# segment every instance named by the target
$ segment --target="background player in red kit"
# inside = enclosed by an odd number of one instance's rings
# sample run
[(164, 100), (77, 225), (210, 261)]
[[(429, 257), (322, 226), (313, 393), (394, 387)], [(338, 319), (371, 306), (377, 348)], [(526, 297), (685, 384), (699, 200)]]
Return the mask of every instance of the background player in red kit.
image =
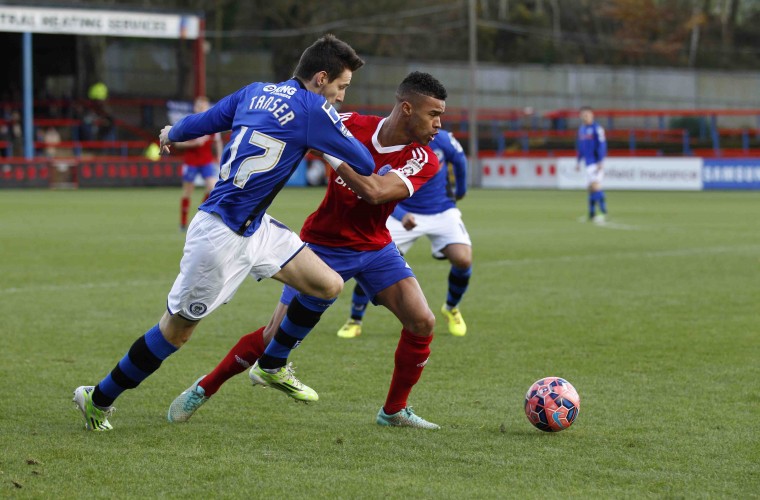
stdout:
[[(199, 174), (204, 180), (204, 191), (203, 202), (207, 199), (217, 180), (219, 161), (222, 149), (221, 138), (219, 134), (202, 137), (174, 145), (183, 152), (183, 175), (180, 216), (180, 230), (185, 231), (187, 227), (189, 209), (191, 201), (191, 197), (195, 187), (195, 180)], [(194, 113), (204, 112), (209, 109), (209, 101), (206, 96), (198, 96), (194, 102)]]
[[(429, 356), (435, 318), (413, 273), (391, 240), (386, 221), (399, 200), (407, 198), (438, 172), (439, 164), (435, 153), (427, 146), (441, 127), (440, 118), (445, 109), (446, 89), (427, 73), (413, 72), (398, 87), (394, 109), (387, 118), (354, 114), (341, 115), (343, 122), (352, 134), (370, 150), (375, 162), (375, 174), (364, 178), (353, 174), (345, 163), (325, 155), (325, 159), (333, 166), (325, 196), (317, 210), (308, 217), (301, 232), (302, 239), (309, 243), (310, 248), (345, 280), (354, 278), (374, 302), (391, 310), (402, 323), (401, 337), (395, 355), (395, 366), (387, 399), (377, 414), (376, 422), (381, 425), (439, 429), (438, 425), (422, 419), (407, 406), (408, 396), (420, 377)], [(298, 400), (317, 401), (317, 393), (293, 377), (285, 385), (273, 375), (286, 365), (289, 352), (300, 344), (334, 300), (318, 299), (285, 287), (280, 303), (266, 332), (264, 327), (243, 337), (212, 373), (199, 379), (172, 403), (168, 415), (170, 422), (186, 421), (228, 379), (253, 364), (249, 374), (254, 383), (274, 387)]]

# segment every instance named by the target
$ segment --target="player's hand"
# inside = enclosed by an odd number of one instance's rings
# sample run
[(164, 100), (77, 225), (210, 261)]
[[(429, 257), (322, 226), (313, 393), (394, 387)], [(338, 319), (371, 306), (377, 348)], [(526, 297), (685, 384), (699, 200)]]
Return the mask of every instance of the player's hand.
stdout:
[(173, 145), (173, 142), (169, 140), (169, 132), (173, 126), (167, 125), (161, 131), (159, 135), (160, 151), (160, 155), (166, 155), (171, 153), (170, 147)]
[(465, 197), (465, 193), (464, 193), (460, 195), (458, 195), (455, 197), (456, 201), (460, 201), (461, 200)]
[(417, 225), (415, 218), (411, 213), (407, 212), (403, 217), (401, 221), (402, 224), (404, 228), (408, 231), (414, 229)]

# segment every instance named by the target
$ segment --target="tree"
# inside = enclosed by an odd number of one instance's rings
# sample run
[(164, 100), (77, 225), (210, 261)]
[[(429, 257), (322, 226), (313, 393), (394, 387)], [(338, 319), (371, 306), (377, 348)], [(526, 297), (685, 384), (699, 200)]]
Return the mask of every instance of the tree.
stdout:
[(737, 20), (737, 16), (739, 9), (740, 0), (727, 0), (724, 2), (723, 13), (721, 17), (722, 35), (721, 39), (724, 51), (731, 51), (734, 47), (734, 37)]

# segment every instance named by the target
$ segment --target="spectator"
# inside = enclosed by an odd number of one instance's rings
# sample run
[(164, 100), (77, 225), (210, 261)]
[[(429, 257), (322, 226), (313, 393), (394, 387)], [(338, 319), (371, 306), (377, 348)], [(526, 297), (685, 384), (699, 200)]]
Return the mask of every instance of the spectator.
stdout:
[(61, 141), (61, 135), (55, 127), (49, 126), (44, 132), (43, 137), (43, 141), (45, 145), (44, 151), (46, 156), (50, 158), (54, 158), (57, 154), (57, 148)]

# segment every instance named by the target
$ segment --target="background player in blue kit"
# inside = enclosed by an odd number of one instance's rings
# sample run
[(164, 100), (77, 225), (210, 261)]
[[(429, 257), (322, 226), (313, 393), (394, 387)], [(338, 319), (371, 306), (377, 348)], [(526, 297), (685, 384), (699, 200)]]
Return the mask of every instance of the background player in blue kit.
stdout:
[[(472, 270), (472, 256), (471, 241), (455, 203), (465, 196), (467, 188), (467, 161), (461, 145), (449, 132), (441, 129), (429, 145), (438, 157), (441, 167), (438, 173), (412, 196), (400, 202), (388, 220), (387, 225), (393, 239), (402, 254), (407, 253), (415, 241), (424, 235), (430, 239), (433, 258), (450, 260), (451, 266), (448, 279), (448, 291), (446, 300), (441, 310), (447, 320), (449, 332), (453, 335), (462, 336), (466, 335), (467, 327), (457, 306), (468, 286)], [(362, 321), (369, 299), (362, 288), (357, 283), (353, 293), (350, 318), (336, 334), (342, 338), (353, 338), (360, 335)], [(449, 180), (448, 163), (452, 164), (455, 180), (453, 191)]]
[[(108, 420), (113, 402), (125, 390), (135, 388), (188, 340), (200, 320), (231, 299), (248, 274), (259, 279), (272, 277), (296, 289), (322, 299), (333, 300), (342, 291), (343, 279), (307, 248), (298, 236), (265, 212), (310, 148), (340, 157), (361, 175), (370, 175), (376, 166), (368, 150), (350, 134), (330, 102), (341, 102), (354, 72), (364, 63), (350, 46), (331, 35), (325, 35), (305, 50), (291, 79), (280, 83), (253, 83), (222, 99), (208, 111), (186, 117), (161, 131), (160, 140), (163, 152), (172, 144), (232, 129), (231, 139), (224, 149), (219, 181), (189, 226), (179, 274), (168, 296), (166, 310), (159, 322), (138, 339), (108, 375), (96, 386), (80, 386), (74, 392), (74, 402), (81, 412), (88, 430), (106, 431), (112, 429)], [(291, 371), (284, 368), (273, 375), (298, 383)]]
[[(600, 223), (604, 222), (607, 211), (605, 195), (601, 185), (604, 176), (603, 163), (607, 153), (607, 144), (603, 127), (594, 121), (594, 113), (590, 107), (585, 106), (580, 109), (581, 124), (578, 131), (577, 146), (577, 160), (579, 169), (581, 161), (585, 164), (588, 193), (588, 200), (589, 220)], [(597, 204), (599, 209), (599, 214), (595, 213)]]

